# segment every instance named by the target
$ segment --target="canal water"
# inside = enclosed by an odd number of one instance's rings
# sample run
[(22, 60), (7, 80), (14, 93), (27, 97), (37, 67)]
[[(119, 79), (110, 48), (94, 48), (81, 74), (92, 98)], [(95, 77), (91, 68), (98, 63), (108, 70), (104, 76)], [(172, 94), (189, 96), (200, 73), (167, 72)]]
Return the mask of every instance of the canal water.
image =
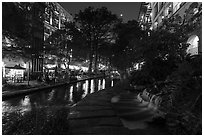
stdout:
[(60, 87), (42, 91), (10, 99), (2, 102), (2, 135), (18, 135), (22, 134), (31, 135), (33, 134), (38, 135), (42, 135), (47, 134), (45, 135), (53, 134), (57, 135), (64, 134), (69, 134), (69, 123), (68, 116), (70, 109), (70, 107), (78, 102), (82, 99), (88, 94), (110, 87), (114, 86), (118, 80), (114, 80), (101, 78), (99, 79), (95, 79), (83, 81), (70, 85)]

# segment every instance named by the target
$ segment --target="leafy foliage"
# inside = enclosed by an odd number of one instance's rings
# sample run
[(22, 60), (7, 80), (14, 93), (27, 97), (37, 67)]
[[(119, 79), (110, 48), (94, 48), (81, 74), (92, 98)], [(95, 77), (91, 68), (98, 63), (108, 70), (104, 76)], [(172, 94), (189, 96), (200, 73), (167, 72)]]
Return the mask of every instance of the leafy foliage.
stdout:
[[(161, 107), (161, 110), (168, 114), (166, 115), (167, 120), (171, 118), (171, 114), (177, 115), (175, 119), (173, 120), (168, 121), (168, 122), (173, 123), (173, 127), (169, 126), (169, 127), (172, 131), (173, 134), (201, 134), (201, 125), (200, 120), (201, 122), (202, 109), (201, 105), (202, 99), (201, 101), (202, 87), (202, 81), (201, 77), (202, 73), (201, 67), (202, 69), (202, 61), (201, 56), (195, 56), (191, 57), (187, 57), (184, 62), (181, 63), (176, 71), (171, 74), (168, 78), (168, 82), (172, 82), (164, 88), (163, 88), (162, 92), (164, 93), (168, 93), (170, 94), (164, 96), (163, 98), (164, 102)], [(196, 130), (194, 126), (198, 126)], [(197, 64), (194, 67), (193, 64)], [(174, 87), (173, 89), (171, 88)]]
[[(54, 32), (52, 34), (45, 42), (45, 48), (44, 50), (46, 51), (45, 56), (51, 59), (56, 61), (54, 62), (58, 62), (58, 64), (65, 64), (66, 67), (72, 51), (74, 52), (74, 58), (80, 58), (84, 57), (84, 53), (83, 55), (81, 51), (82, 51), (83, 47), (83, 42), (82, 38), (81, 33), (76, 27), (74, 22), (66, 22), (65, 24), (65, 28), (63, 29), (57, 30)], [(75, 53), (80, 52), (77, 54)]]
[(115, 26), (113, 25), (119, 21), (116, 15), (111, 13), (108, 9), (104, 7), (95, 9), (93, 7), (89, 7), (84, 10), (84, 11), (80, 11), (77, 15), (76, 13), (75, 19), (77, 23), (77, 25), (80, 29), (80, 31), (81, 31), (86, 43), (86, 48), (90, 49), (89, 50), (89, 62), (90, 60), (89, 69), (90, 73), (92, 70), (93, 59), (95, 58), (95, 71), (97, 71), (98, 61), (99, 53), (99, 49), (107, 47), (103, 45), (110, 45), (105, 43), (112, 43), (114, 39), (114, 36), (112, 32), (112, 28)]
[(134, 20), (130, 21), (126, 22), (128, 23), (121, 23), (117, 25), (116, 25), (115, 29), (114, 29), (117, 36), (116, 42), (113, 47), (112, 50), (112, 65), (123, 71), (125, 71), (127, 68), (132, 67), (135, 62), (138, 61), (138, 56), (137, 51), (138, 46), (142, 40), (142, 36), (143, 37), (145, 33), (143, 32), (139, 26), (138, 22)]
[[(69, 123), (68, 119), (67, 121), (67, 116), (69, 112), (69, 108), (55, 108), (54, 110), (51, 108), (46, 107), (42, 108), (38, 107), (40, 108), (35, 109), (30, 112), (23, 114), (18, 110), (9, 114), (10, 113), (5, 113), (3, 114), (4, 116), (2, 120), (2, 124), (3, 132), (2, 134), (7, 135), (33, 135), (37, 134), (46, 135), (60, 134), (61, 135), (70, 134)], [(50, 115), (48, 114), (51, 113)]]
[(154, 83), (154, 79), (146, 73), (142, 72), (142, 70), (140, 71), (135, 71), (131, 73), (131, 75), (130, 80), (132, 85), (143, 85), (147, 86), (153, 84)]
[(140, 54), (143, 59), (145, 63), (142, 69), (156, 80), (165, 80), (167, 76), (171, 74), (178, 66), (178, 63), (182, 62), (186, 55), (186, 51), (188, 44), (186, 44), (187, 38), (185, 34), (185, 30), (182, 26), (178, 24), (174, 24), (168, 21), (164, 21), (163, 26), (163, 28), (150, 32), (149, 31), (149, 36), (145, 37), (138, 54)]
[[(18, 60), (20, 58), (26, 59), (26, 60), (31, 58), (31, 54), (33, 53), (34, 46), (32, 46), (32, 41), (34, 36), (33, 29), (36, 25), (34, 20), (44, 21), (43, 20), (43, 11), (38, 10), (39, 14), (35, 13), (38, 6), (40, 6), (44, 5), (44, 3), (30, 2), (4, 2), (2, 5), (2, 21), (3, 19), (2, 26), (2, 32), (3, 36), (2, 43), (3, 58), (6, 57), (10, 57), (15, 59), (17, 56)], [(42, 50), (38, 48), (38, 52), (42, 53)], [(39, 18), (34, 17), (34, 16), (38, 16)]]
[[(173, 17), (172, 19), (168, 20), (164, 20), (162, 26), (155, 31), (149, 32), (149, 36), (144, 37), (145, 41), (139, 45), (138, 52), (144, 60), (144, 65), (142, 66), (142, 70), (133, 73), (132, 78), (132, 83), (136, 85), (142, 84), (146, 84), (145, 79), (149, 79), (153, 78), (155, 82), (161, 81), (162, 85), (157, 93), (162, 99), (162, 103), (160, 104), (159, 111), (163, 112), (165, 115), (166, 122), (168, 129), (171, 134), (201, 134), (202, 132), (201, 126), (202, 104), (202, 66), (202, 57), (199, 55), (195, 56), (191, 56), (186, 53), (186, 49), (190, 45), (186, 44), (187, 39), (187, 35), (192, 25), (186, 24), (177, 23)], [(153, 88), (148, 91), (153, 92)], [(141, 79), (141, 82), (137, 82)]]
[(10, 58), (20, 57), (29, 58), (31, 51), (30, 47), (31, 43), (31, 27), (30, 23), (31, 23), (29, 19), (31, 11), (32, 4), (30, 3), (26, 3), (8, 2), (3, 2), (2, 5), (2, 43), (3, 41), (2, 48), (3, 58), (6, 57), (12, 57)]

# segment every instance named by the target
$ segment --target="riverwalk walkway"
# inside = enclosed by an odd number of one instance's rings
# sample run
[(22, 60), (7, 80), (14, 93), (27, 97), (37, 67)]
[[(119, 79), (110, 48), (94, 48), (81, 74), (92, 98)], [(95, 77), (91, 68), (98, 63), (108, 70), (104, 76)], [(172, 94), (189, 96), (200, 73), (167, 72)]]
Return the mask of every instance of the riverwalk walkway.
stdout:
[(99, 91), (88, 95), (82, 100), (73, 106), (71, 108), (70, 113), (68, 117), (69, 123), (70, 133), (74, 135), (163, 135), (168, 134), (165, 127), (151, 122), (154, 112), (152, 109), (148, 109), (147, 105), (140, 103), (137, 99), (137, 93), (131, 92), (129, 90), (129, 84), (126, 80), (126, 82), (119, 83), (114, 87)]
[[(87, 95), (82, 100), (70, 107), (70, 112), (67, 118), (68, 123), (69, 131), (67, 131), (68, 134), (77, 135), (163, 135), (168, 134), (167, 129), (166, 131), (165, 126), (153, 123), (151, 121), (154, 114), (154, 110), (148, 108), (146, 104), (140, 103), (137, 97), (138, 93), (130, 88), (131, 87), (128, 81), (119, 82), (113, 87), (107, 88), (103, 90), (97, 91)], [(42, 90), (46, 88), (50, 88), (63, 85), (63, 83), (55, 85), (39, 87), (11, 92), (5, 92), (2, 97), (3, 100), (11, 97), (18, 96), (25, 93), (26, 94), (29, 92), (35, 92), (38, 90)]]

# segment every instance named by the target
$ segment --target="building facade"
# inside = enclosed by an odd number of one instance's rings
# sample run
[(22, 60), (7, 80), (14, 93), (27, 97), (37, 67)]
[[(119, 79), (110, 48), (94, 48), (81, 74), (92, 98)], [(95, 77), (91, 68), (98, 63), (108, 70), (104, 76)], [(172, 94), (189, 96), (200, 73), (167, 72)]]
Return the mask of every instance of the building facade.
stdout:
[(73, 18), (59, 3), (55, 2), (46, 2), (45, 14), (44, 27), (44, 40), (46, 40), (52, 33), (58, 29), (62, 29), (64, 27), (64, 23), (67, 22), (72, 22), (73, 20)]
[(32, 25), (31, 26), (31, 41), (32, 57), (32, 67), (31, 71), (33, 75), (41, 75), (43, 71), (43, 58), (42, 54), (41, 54), (43, 50), (44, 40), (44, 28), (43, 30), (44, 24), (43, 22), (44, 20), (45, 5), (46, 6), (43, 2), (34, 2), (32, 5), (31, 12), (31, 16), (30, 21)]
[[(6, 52), (7, 56), (6, 56), (2, 59), (3, 65), (4, 63), (5, 68), (11, 68), (17, 65), (27, 69), (34, 75), (40, 75), (43, 71), (43, 61), (42, 54), (44, 42), (44, 21), (45, 3), (43, 2), (13, 2), (9, 4), (11, 4), (18, 10), (16, 11), (20, 11), (21, 18), (19, 19), (21, 24), (24, 24), (24, 27), (22, 27), (20, 33), (22, 33), (28, 36), (21, 38), (23, 37), (20, 37), (16, 36), (17, 39), (27, 41), (25, 45), (23, 43), (19, 43), (15, 41), (13, 41), (8, 37), (4, 36), (6, 43), (4, 46), (7, 47), (11, 46), (11, 45), (15, 47), (21, 47), (19, 51), (24, 54), (19, 54), (15, 53), (16, 49), (14, 48), (9, 51), (11, 52)], [(16, 16), (16, 14), (19, 15), (15, 11), (11, 11), (11, 18)], [(15, 24), (10, 28), (15, 27), (12, 29), (19, 28), (18, 24), (13, 23)], [(7, 11), (8, 10), (3, 11), (6, 13)], [(15, 54), (13, 56), (13, 51)], [(4, 77), (7, 73), (3, 73), (5, 74)]]
[[(28, 23), (29, 21), (28, 29), (31, 30), (30, 33), (31, 37), (30, 40), (31, 42), (29, 46), (31, 49), (31, 57), (29, 57), (29, 59), (24, 60), (24, 58), (20, 57), (19, 57), (15, 59), (4, 57), (6, 58), (2, 58), (3, 76), (4, 77), (8, 76), (7, 75), (5, 67), (14, 67), (15, 65), (19, 65), (24, 68), (26, 73), (30, 72), (29, 74), (34, 76), (35, 77), (41, 75), (42, 75), (43, 71), (44, 60), (43, 53), (44, 40), (49, 37), (52, 33), (58, 29), (62, 29), (64, 26), (64, 22), (72, 21), (73, 17), (59, 4), (55, 2), (28, 2), (22, 3), (18, 2), (20, 3), (12, 3), (20, 6), (17, 8), (27, 7), (25, 8), (29, 10), (24, 14), (26, 17)], [(10, 46), (11, 41), (7, 38), (4, 40), (6, 44), (6, 45)]]
[(187, 50), (188, 53), (195, 54), (200, 54), (202, 51), (202, 3), (200, 2), (143, 2), (141, 5), (140, 12), (138, 20), (139, 21), (141, 26), (144, 30), (148, 29), (152, 30), (156, 29), (160, 26), (162, 26), (162, 20), (166, 18), (177, 17), (179, 21), (179, 23), (189, 22), (193, 24), (193, 26), (195, 29), (187, 34), (189, 38), (187, 41), (190, 45), (188, 49)]

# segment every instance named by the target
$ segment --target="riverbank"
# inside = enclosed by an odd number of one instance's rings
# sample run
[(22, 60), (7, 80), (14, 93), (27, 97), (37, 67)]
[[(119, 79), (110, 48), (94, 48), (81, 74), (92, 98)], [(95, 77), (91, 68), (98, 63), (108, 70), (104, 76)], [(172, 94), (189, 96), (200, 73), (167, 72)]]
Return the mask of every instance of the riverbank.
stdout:
[[(110, 79), (100, 79), (99, 77), (98, 82), (89, 80), (85, 82), (81, 80), (83, 84), (79, 85), (77, 89), (77, 84), (71, 88), (67, 88), (67, 86), (61, 86), (53, 88), (55, 90), (45, 90), (41, 88), (38, 89), (39, 92), (35, 92), (30, 89), (25, 90), (25, 95), (20, 96), (23, 92), (18, 93), (14, 98), (3, 101), (3, 130), (4, 134), (45, 134), (88, 135), (141, 135), (146, 134), (150, 135), (161, 134), (166, 134), (162, 127), (151, 123), (148, 120), (152, 118), (152, 111), (147, 109), (147, 107), (137, 101), (137, 92), (130, 91), (130, 84), (126, 81), (120, 82), (119, 80), (112, 83)], [(82, 85), (90, 85), (87, 83), (93, 83), (92, 90), (89, 91), (89, 86), (84, 87)], [(35, 93), (33, 94), (27, 95), (29, 91)], [(83, 87), (87, 91), (82, 92)], [(97, 85), (95, 89), (94, 83)], [(48, 86), (49, 89), (52, 86)]]
[(142, 105), (135, 101), (137, 94), (126, 89), (130, 89), (130, 84), (126, 81), (122, 83), (120, 82), (116, 85), (114, 87), (103, 90), (87, 95), (85, 98), (75, 105), (71, 107), (69, 116), (68, 117), (70, 129), (70, 133), (74, 135), (158, 135), (167, 134), (166, 130), (160, 126), (152, 124), (151, 119), (153, 115), (151, 110), (147, 110), (145, 106), (138, 106)]
[(19, 96), (20, 95), (29, 94), (33, 92), (46, 90), (47, 89), (55, 88), (61, 86), (77, 83), (78, 82), (87, 80), (101, 78), (106, 77), (108, 76), (93, 76), (95, 77), (91, 77), (78, 80), (74, 81), (67, 81), (55, 82), (48, 84), (44, 82), (40, 82), (36, 80), (32, 81), (29, 81), (29, 86), (27, 81), (20, 83), (14, 83), (6, 85), (3, 85), (2, 90), (2, 99), (3, 101), (10, 98)]

